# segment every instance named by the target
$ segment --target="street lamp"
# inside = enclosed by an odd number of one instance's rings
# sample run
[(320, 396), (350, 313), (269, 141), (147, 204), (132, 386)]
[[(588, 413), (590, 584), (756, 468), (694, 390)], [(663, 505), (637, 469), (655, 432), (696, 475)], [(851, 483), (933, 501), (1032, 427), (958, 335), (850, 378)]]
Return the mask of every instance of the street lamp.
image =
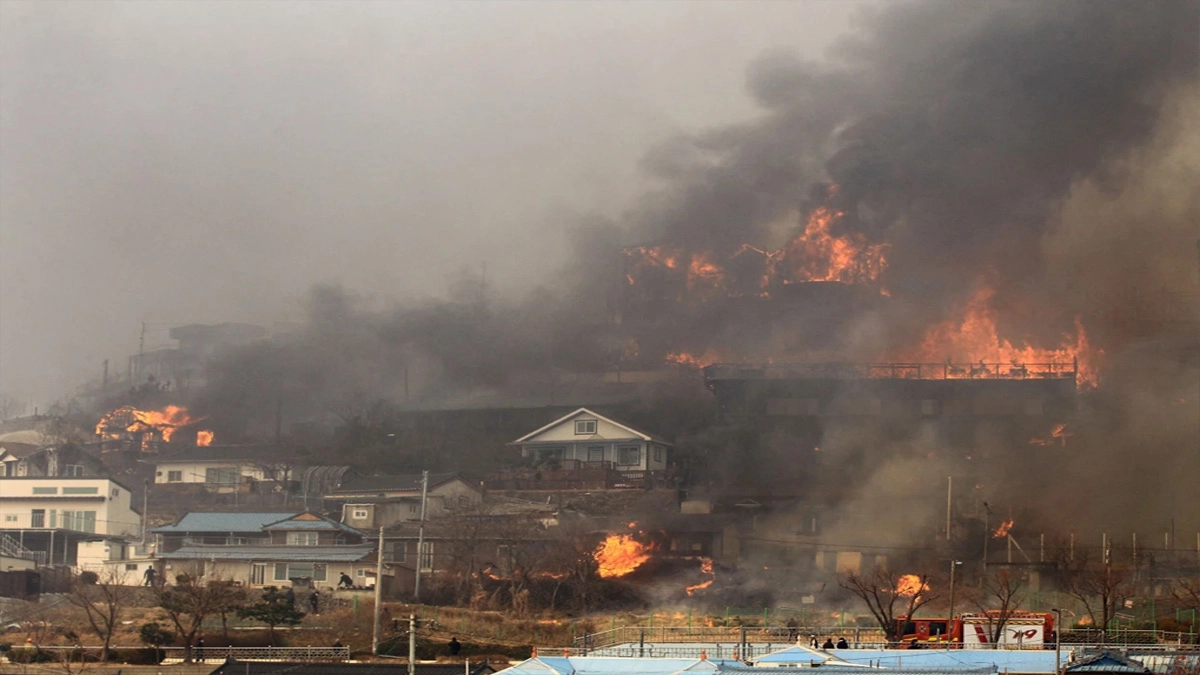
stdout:
[(990, 523), (991, 508), (987, 502), (983, 502), (985, 523), (983, 545), (983, 576), (986, 580), (987, 574), (989, 539), (991, 538)]
[(950, 564), (949, 597), (949, 615), (947, 625), (947, 639), (953, 642), (954, 608), (954, 591), (956, 567), (963, 564), (963, 562), (951, 559)]
[(1055, 654), (1056, 660), (1055, 669), (1056, 675), (1062, 671), (1061, 660), (1061, 641), (1062, 619), (1062, 610), (1057, 608), (1051, 608), (1051, 611), (1056, 615), (1055, 632)]

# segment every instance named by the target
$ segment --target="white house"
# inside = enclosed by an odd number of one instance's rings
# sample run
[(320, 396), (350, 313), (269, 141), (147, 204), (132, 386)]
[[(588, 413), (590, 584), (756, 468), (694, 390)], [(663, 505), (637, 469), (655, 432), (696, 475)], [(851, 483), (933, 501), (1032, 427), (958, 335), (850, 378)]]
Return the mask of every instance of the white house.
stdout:
[(141, 535), (142, 515), (134, 508), (131, 490), (108, 477), (7, 477), (0, 481), (0, 531), (26, 549), (45, 553), (49, 564), (75, 564), (79, 542), (109, 538), (132, 537)]
[(155, 466), (155, 484), (203, 484), (207, 490), (218, 492), (233, 492), (252, 482), (271, 481), (287, 481), (292, 479), (290, 463), (266, 456), (273, 449), (253, 446), (200, 446), (156, 458), (153, 462)]
[(625, 471), (658, 471), (667, 469), (669, 448), (674, 447), (664, 440), (607, 418), (585, 408), (581, 408), (510, 443), (521, 448), (522, 456), (533, 458), (539, 464), (560, 463), (572, 461), (595, 467), (608, 467)]

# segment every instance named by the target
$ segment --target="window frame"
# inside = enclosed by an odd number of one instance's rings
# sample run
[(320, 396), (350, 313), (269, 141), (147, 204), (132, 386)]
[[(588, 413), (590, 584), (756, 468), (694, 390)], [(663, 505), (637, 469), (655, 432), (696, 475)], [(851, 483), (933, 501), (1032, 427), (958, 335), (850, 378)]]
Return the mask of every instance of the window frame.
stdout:
[(575, 435), (595, 435), (598, 430), (598, 421), (594, 419), (577, 419), (575, 422)]
[(167, 482), (182, 482), (182, 470), (167, 470)]
[[(641, 464), (641, 459), (642, 455), (640, 446), (633, 445), (617, 446), (617, 466), (637, 466)], [(628, 452), (632, 452), (635, 459), (631, 462), (625, 461)]]
[(286, 545), (291, 546), (319, 546), (319, 533), (312, 531), (288, 531), (286, 534)]

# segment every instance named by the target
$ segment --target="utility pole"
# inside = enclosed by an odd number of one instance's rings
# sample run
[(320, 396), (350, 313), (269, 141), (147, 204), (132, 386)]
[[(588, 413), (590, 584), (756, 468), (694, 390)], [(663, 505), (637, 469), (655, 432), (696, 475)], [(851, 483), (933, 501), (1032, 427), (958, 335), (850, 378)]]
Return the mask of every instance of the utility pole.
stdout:
[(145, 548), (147, 544), (148, 495), (150, 482), (149, 479), (144, 479), (143, 492), (143, 506), (141, 522), (141, 541), (143, 549), (143, 555), (146, 554)]
[(947, 500), (946, 507), (946, 541), (951, 541), (951, 527), (952, 505), (952, 487), (953, 481), (952, 476), (948, 476)]
[(418, 603), (420, 599), (422, 569), (424, 524), (426, 519), (426, 512), (428, 485), (428, 470), (422, 472), (422, 481), (420, 518), (418, 532), (417, 560), (415, 565), (414, 594), (414, 598)]
[(408, 675), (415, 675), (416, 632), (417, 622), (415, 614), (410, 614), (409, 623), (409, 643), (408, 666)]
[[(951, 559), (950, 564), (949, 605), (948, 615), (948, 626), (951, 634), (953, 632), (954, 618), (954, 599), (955, 579), (956, 567), (962, 564), (962, 561)], [(953, 641), (953, 634), (946, 635), (950, 641)]]
[(985, 579), (987, 575), (988, 559), (988, 551), (989, 541), (991, 537), (990, 522), (990, 516), (991, 510), (987, 502), (983, 502), (983, 506), (985, 511), (985, 526), (983, 546), (983, 576)]
[(375, 656), (379, 654), (380, 631), (381, 627), (382, 597), (382, 583), (383, 561), (384, 539), (384, 527), (380, 525), (379, 532), (379, 542), (377, 548), (377, 557), (376, 574), (374, 592), (374, 606), (372, 652)]

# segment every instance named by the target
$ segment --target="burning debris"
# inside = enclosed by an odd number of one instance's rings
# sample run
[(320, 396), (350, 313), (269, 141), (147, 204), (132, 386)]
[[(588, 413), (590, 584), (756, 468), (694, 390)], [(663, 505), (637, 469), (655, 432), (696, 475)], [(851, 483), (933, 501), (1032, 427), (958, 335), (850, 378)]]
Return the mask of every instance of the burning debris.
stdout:
[[(836, 282), (850, 284), (878, 283), (886, 262), (886, 243), (868, 243), (864, 235), (850, 232), (835, 234), (845, 213), (826, 204), (810, 210), (800, 232), (781, 248), (770, 251), (745, 243), (724, 257), (712, 250), (693, 251), (684, 246), (660, 245), (625, 248), (627, 284), (636, 287), (658, 285), (660, 289), (679, 289), (672, 299), (680, 301), (701, 301), (715, 297), (769, 297), (777, 287), (804, 282)], [(837, 193), (835, 185), (829, 188), (830, 200)]]
[[(137, 441), (141, 450), (146, 451), (156, 442), (171, 442), (178, 430), (201, 423), (205, 418), (193, 418), (186, 407), (170, 405), (160, 410), (152, 410), (146, 411), (127, 406), (115, 409), (102, 417), (95, 427), (95, 433), (102, 441), (133, 439)], [(214, 436), (213, 431), (201, 429), (196, 432), (195, 445), (206, 446), (212, 443)]]

